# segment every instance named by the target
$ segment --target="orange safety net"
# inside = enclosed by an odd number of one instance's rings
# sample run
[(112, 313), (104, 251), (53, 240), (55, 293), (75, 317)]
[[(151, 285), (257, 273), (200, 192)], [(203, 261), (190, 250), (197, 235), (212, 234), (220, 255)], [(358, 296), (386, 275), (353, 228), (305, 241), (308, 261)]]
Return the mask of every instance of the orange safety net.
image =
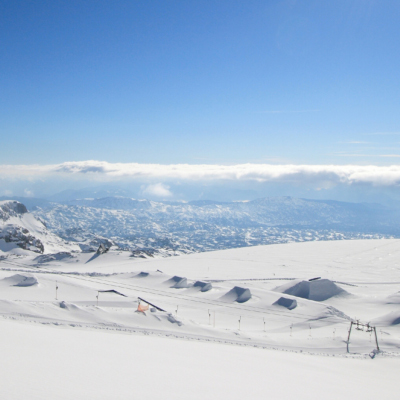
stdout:
[(145, 312), (145, 311), (149, 310), (149, 306), (148, 304), (144, 305), (143, 306), (140, 302), (138, 305), (137, 311), (141, 312)]

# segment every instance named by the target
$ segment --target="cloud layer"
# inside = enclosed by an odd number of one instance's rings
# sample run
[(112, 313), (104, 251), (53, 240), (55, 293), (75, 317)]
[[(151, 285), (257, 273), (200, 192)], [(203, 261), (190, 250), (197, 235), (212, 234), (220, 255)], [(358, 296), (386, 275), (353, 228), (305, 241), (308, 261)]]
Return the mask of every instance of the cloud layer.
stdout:
[(78, 162), (68, 162), (52, 165), (0, 165), (0, 176), (4, 179), (33, 179), (38, 178), (42, 179), (48, 176), (57, 176), (61, 178), (83, 177), (87, 179), (110, 180), (122, 179), (145, 180), (183, 180), (192, 181), (215, 180), (248, 181), (266, 182), (270, 181), (293, 182), (324, 182), (332, 184), (354, 184), (358, 183), (371, 184), (375, 186), (394, 186), (400, 184), (400, 165), (386, 166), (332, 165), (283, 165), (261, 164), (217, 165), (208, 165), (172, 164), (168, 165), (154, 164), (124, 163), (112, 163), (91, 160)]
[(146, 196), (147, 195), (153, 196), (161, 198), (166, 198), (174, 196), (170, 190), (169, 186), (165, 185), (161, 183), (157, 183), (155, 184), (149, 185), (145, 187), (142, 187), (142, 194)]

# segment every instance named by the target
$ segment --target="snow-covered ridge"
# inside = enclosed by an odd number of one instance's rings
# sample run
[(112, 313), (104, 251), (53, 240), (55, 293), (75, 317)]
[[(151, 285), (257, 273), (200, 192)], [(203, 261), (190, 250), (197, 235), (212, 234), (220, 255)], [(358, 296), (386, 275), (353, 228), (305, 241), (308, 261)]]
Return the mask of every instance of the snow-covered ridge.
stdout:
[(400, 230), (396, 222), (398, 218), (389, 210), (379, 205), (346, 203), (330, 201), (316, 201), (288, 197), (266, 198), (245, 202), (221, 202), (206, 200), (187, 202), (159, 202), (120, 197), (107, 197), (95, 199), (78, 199), (62, 203), (52, 203), (35, 209), (33, 213), (42, 219), (52, 231), (67, 240), (83, 241), (87, 235), (96, 235), (110, 239), (121, 247), (133, 250), (151, 251), (164, 249), (171, 253), (215, 250), (247, 246), (298, 241), (349, 239), (390, 237), (400, 235)]
[[(58, 231), (48, 226), (39, 215), (28, 212), (24, 204), (14, 200), (0, 201), (0, 253), (5, 252), (9, 254), (28, 255), (32, 252), (43, 254), (44, 259), (62, 254), (70, 254), (74, 252), (95, 252), (101, 243), (108, 248), (115, 246), (114, 241), (108, 237), (103, 236), (94, 230), (89, 229), (83, 225), (78, 225), (71, 228), (71, 224), (79, 220), (76, 215), (69, 215), (66, 219), (62, 219), (63, 223)], [(173, 244), (168, 239), (164, 238), (159, 241), (157, 246), (149, 246), (144, 249), (135, 249), (130, 255), (134, 258), (156, 258), (189, 253), (193, 251), (178, 244)], [(119, 222), (115, 221), (116, 229), (121, 229)], [(64, 213), (60, 212), (59, 217), (64, 217)], [(139, 238), (146, 233), (138, 233)], [(58, 235), (61, 231), (63, 238)]]
[(8, 219), (13, 216), (17, 216), (28, 212), (27, 208), (23, 204), (19, 202), (14, 200), (14, 201), (7, 200), (5, 201), (0, 201), (0, 217), (4, 222)]
[[(261, 199), (245, 202), (221, 202), (206, 200), (185, 202), (159, 202), (121, 197), (107, 197), (98, 199), (88, 198), (77, 199), (64, 203), (43, 202), (31, 208), (32, 214), (18, 201), (1, 201), (0, 218), (3, 222), (2, 239), (7, 243), (13, 243), (22, 249), (45, 253), (53, 246), (46, 244), (49, 232), (63, 239), (53, 239), (60, 243), (57, 251), (71, 251), (71, 241), (76, 251), (96, 251), (101, 242), (108, 247), (114, 244), (124, 249), (132, 250), (132, 257), (145, 258), (162, 257), (214, 250), (278, 243), (310, 241), (392, 237), (400, 237), (400, 232), (397, 214), (379, 205), (343, 203), (331, 201), (316, 201), (286, 197)], [(47, 236), (45, 241), (41, 236), (45, 232)], [(30, 220), (31, 228), (26, 225)], [(9, 250), (9, 245), (2, 245)]]
[(29, 254), (30, 252), (41, 253), (51, 253), (63, 251), (75, 251), (79, 249), (78, 245), (68, 243), (59, 237), (49, 231), (43, 222), (27, 211), (26, 207), (21, 203), (14, 200), (0, 202), (0, 252), (10, 252), (16, 254)]

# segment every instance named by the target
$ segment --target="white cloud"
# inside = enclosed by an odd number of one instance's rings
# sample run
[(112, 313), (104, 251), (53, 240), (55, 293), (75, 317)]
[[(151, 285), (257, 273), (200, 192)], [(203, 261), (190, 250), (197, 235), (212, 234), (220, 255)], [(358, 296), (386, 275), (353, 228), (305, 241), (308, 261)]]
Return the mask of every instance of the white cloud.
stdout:
[(30, 189), (25, 189), (24, 192), (25, 196), (28, 197), (33, 197), (34, 195), (33, 191), (29, 190)]
[(199, 164), (195, 165), (185, 164), (171, 164), (167, 165), (155, 164), (121, 163), (110, 163), (102, 161), (82, 161), (80, 162), (69, 162), (53, 165), (0, 165), (0, 177), (11, 179), (31, 179), (51, 176), (60, 178), (84, 178), (92, 180), (109, 181), (117, 179), (154, 180), (160, 181), (171, 180), (186, 180), (190, 181), (211, 180), (255, 181), (263, 182), (270, 181), (296, 182), (300, 184), (304, 182), (329, 182), (333, 185), (341, 183), (346, 184), (364, 183), (379, 186), (399, 185), (400, 181), (400, 165), (385, 166), (365, 165), (301, 165), (287, 164), (283, 165), (263, 164), (251, 164), (225, 165)]
[(158, 184), (154, 184), (146, 186), (147, 187), (142, 187), (142, 194), (146, 195), (155, 196), (161, 198), (171, 197), (173, 195), (171, 191), (169, 190), (169, 186), (165, 185), (161, 183), (156, 183)]

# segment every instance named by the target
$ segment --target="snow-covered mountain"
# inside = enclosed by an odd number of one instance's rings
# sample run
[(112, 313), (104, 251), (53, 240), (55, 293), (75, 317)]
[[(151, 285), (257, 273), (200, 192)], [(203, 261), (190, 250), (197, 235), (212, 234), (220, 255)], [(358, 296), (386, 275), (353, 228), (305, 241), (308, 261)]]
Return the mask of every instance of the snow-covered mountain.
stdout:
[(17, 201), (0, 201), (0, 250), (6, 252), (11, 252), (15, 254), (23, 254), (28, 252), (45, 253), (53, 253), (65, 251), (78, 251), (79, 247), (74, 243), (69, 243), (49, 231), (43, 222), (32, 214), (28, 212), (26, 206)]
[(285, 197), (260, 199), (247, 202), (233, 202), (227, 203), (211, 201), (175, 202), (158, 202), (120, 197), (108, 197), (97, 199), (80, 199), (61, 204), (41, 201), (36, 206), (34, 200), (30, 201), (31, 214), (21, 202), (10, 200), (0, 202), (0, 219), (2, 226), (0, 231), (1, 249), (8, 251), (17, 249), (45, 253), (80, 251), (96, 251), (101, 242), (108, 247), (114, 244), (124, 249), (131, 250), (133, 256), (142, 258), (177, 255), (196, 252), (285, 242), (361, 238), (399, 237), (400, 233), (397, 213), (375, 204), (358, 204), (329, 201), (317, 201)]
[(246, 202), (235, 202), (225, 203), (212, 201), (174, 202), (158, 202), (120, 197), (108, 197), (97, 199), (85, 199), (73, 200), (66, 203), (49, 203), (33, 210), (34, 215), (44, 221), (50, 230), (66, 240), (83, 243), (97, 236), (109, 239), (123, 248), (134, 250), (140, 255), (162, 250), (172, 254), (177, 254), (265, 244), (298, 241), (347, 239), (352, 238), (376, 238), (400, 235), (400, 230), (397, 223), (398, 217), (394, 212), (376, 204), (359, 204), (330, 201), (318, 201), (293, 198), (289, 197), (267, 198)]

